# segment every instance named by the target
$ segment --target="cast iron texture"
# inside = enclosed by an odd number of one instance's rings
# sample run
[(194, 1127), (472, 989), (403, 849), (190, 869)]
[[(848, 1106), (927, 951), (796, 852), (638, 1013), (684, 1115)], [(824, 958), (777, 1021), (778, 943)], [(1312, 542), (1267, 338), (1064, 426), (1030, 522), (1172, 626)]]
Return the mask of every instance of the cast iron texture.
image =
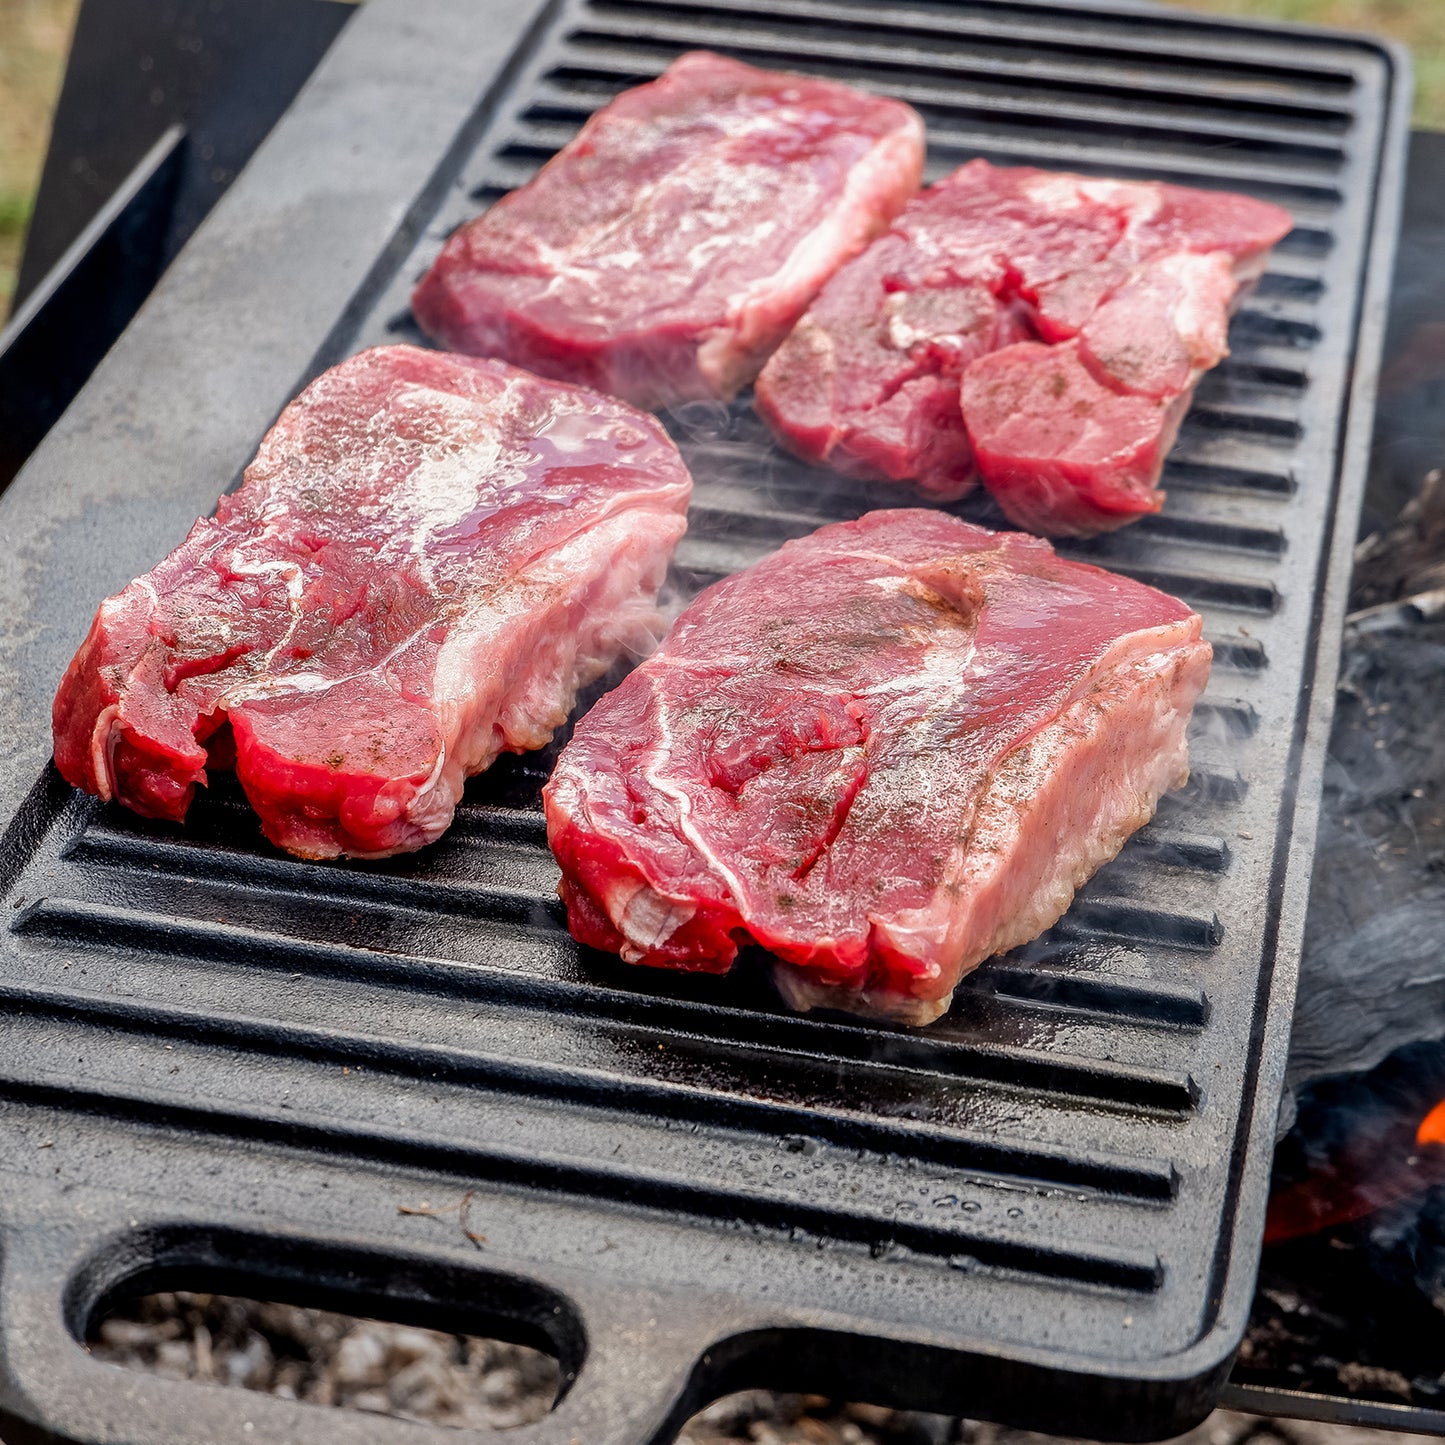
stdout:
[(156, 280), (287, 107), (355, 8), (335, 0), (111, 0), (84, 0), (76, 14), (63, 88), (52, 121), (45, 167), (25, 238), (12, 315), (0, 331), (0, 490), (6, 485), (68, 405), (155, 285)]
[[(89, 1360), (75, 1341), (108, 1296), (165, 1282), (312, 1301), (549, 1342), (570, 1386), (552, 1417), (510, 1435), (526, 1445), (662, 1443), (705, 1398), (742, 1384), (788, 1386), (1129, 1440), (1168, 1434), (1200, 1418), (1217, 1392), (1248, 1314), (1292, 1000), (1318, 789), (1396, 219), (1409, 78), (1402, 57), (1370, 40), (1145, 13), (1010, 4), (707, 3), (372, 0), (0, 505), (15, 563), (0, 580), (9, 686), (0, 696), (7, 930), (0, 959), (0, 1408), (7, 1437), (117, 1442), (434, 1441), (434, 1431), (129, 1373)], [(564, 933), (536, 800), (550, 754), (505, 761), (474, 785), (450, 835), (426, 854), (372, 866), (301, 864), (266, 849), (234, 790), (217, 785), (182, 830), (146, 824), (69, 791), (44, 769), (50, 693), (97, 600), (151, 564), (236, 475), (279, 406), (315, 371), (364, 344), (412, 334), (405, 296), (450, 227), (532, 172), (598, 104), (694, 44), (838, 76), (912, 100), (929, 119), (933, 176), (971, 155), (1248, 190), (1289, 204), (1300, 222), (1232, 330), (1234, 356), (1209, 378), (1170, 466), (1165, 514), (1071, 551), (1174, 590), (1204, 612), (1218, 663), (1196, 730), (1196, 776), (1045, 939), (973, 975), (948, 1019), (922, 1033), (780, 1014), (757, 980), (679, 980), (580, 952)], [(678, 587), (729, 572), (822, 521), (906, 497), (810, 472), (769, 449), (747, 409), (702, 406), (673, 420), (699, 484)]]
[(160, 6), (145, 0), (81, 0), (70, 42), (65, 75), (52, 120), (47, 151), (17, 277), (15, 305), (25, 302), (170, 126), (185, 131), (161, 231), (149, 248), (159, 262), (172, 259), (295, 97), (355, 9), (337, 0), (171, 0)]

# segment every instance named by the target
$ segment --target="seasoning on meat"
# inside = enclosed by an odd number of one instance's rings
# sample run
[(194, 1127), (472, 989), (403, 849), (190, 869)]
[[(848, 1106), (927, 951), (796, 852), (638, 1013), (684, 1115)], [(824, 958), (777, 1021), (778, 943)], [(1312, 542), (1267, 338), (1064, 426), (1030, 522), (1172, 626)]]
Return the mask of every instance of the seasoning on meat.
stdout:
[(544, 794), (550, 843), (561, 865), (570, 926), (578, 940), (641, 964), (724, 973), (744, 943), (772, 951), (782, 992), (794, 1007), (828, 1006), (923, 1024), (943, 1013), (961, 974), (1053, 925), (1079, 888), (1152, 814), (1159, 796), (1187, 779), (1186, 723), (1210, 669), (1199, 617), (1181, 602), (1127, 578), (1058, 558), (1044, 540), (980, 528), (933, 510), (896, 510), (826, 527), (701, 593), (656, 652), (580, 721)]
[[(757, 384), (757, 407), (783, 445), (806, 459), (864, 479), (912, 480), (925, 495), (945, 500), (962, 496), (980, 475), (1013, 522), (1042, 532), (1082, 535), (1114, 527), (1160, 507), (1159, 472), (1199, 377), (1226, 355), (1227, 317), (1292, 222), (1283, 209), (1251, 198), (1163, 184), (1092, 179), (1025, 168), (998, 168), (978, 159), (910, 201), (885, 235), (837, 273), (764, 369)], [(1079, 427), (1034, 405), (1026, 427), (1004, 404), (1015, 393), (1038, 402), (1081, 364), (1093, 381), (1070, 381), (1067, 406), (1088, 407), (1087, 445), (1079, 444)]]
[(923, 124), (912, 108), (838, 83), (756, 68), (707, 52), (684, 53), (657, 81), (626, 91), (597, 113), (532, 182), (511, 193), (451, 237), (413, 297), (413, 310), (426, 332), (454, 350), (505, 358), (543, 374), (587, 384), (647, 407), (731, 395), (750, 381), (829, 276), (885, 227), (920, 184)]
[(150, 817), (180, 820), (209, 767), (233, 767), (272, 842), (304, 857), (380, 856), (425, 846), (447, 828), (466, 777), (487, 767), (500, 752), (539, 748), (568, 714), (578, 687), (657, 634), (656, 593), (684, 524), (691, 481), (679, 454), (653, 418), (609, 397), (540, 379), (508, 365), (395, 346), (368, 351), (321, 375), (281, 415), (236, 490), (157, 567), (103, 603), (54, 700), (55, 759), (70, 783)]
[(1006, 514), (1019, 525), (1051, 533), (1085, 535), (1098, 530), (1101, 517), (1125, 521), (1158, 509), (1162, 496), (1155, 483), (1188, 404), (1188, 393), (1164, 399), (1118, 391), (1097, 379), (1074, 340), (1053, 347), (1034, 341), (1018, 343), (992, 354), (962, 377), (962, 399), (977, 464)]
[(951, 270), (934, 268), (933, 260), (903, 229), (905, 218), (836, 276), (764, 368), (756, 386), (755, 405), (778, 439), (803, 460), (864, 480), (913, 481), (923, 495), (945, 502), (973, 489), (976, 471), (959, 403), (959, 380), (968, 364), (1010, 342), (1030, 335), (1018, 308), (1002, 301), (981, 281), (961, 282)]

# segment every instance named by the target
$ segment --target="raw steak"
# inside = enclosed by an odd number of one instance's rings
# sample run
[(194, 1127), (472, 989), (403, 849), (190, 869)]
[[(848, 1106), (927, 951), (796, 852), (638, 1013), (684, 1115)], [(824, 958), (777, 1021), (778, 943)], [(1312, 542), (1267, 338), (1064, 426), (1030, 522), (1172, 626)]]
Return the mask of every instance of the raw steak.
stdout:
[(961, 399), (976, 462), (1004, 513), (1020, 527), (1053, 534), (1089, 535), (1158, 510), (1164, 497), (1155, 484), (1192, 395), (1192, 387), (1171, 399), (1132, 394), (1109, 387), (1085, 363), (1078, 339), (1055, 346), (1025, 341), (991, 354), (963, 376)]
[(1187, 778), (1186, 723), (1211, 661), (1198, 618), (1182, 603), (1129, 579), (1057, 558), (1046, 541), (979, 528), (933, 510), (894, 510), (827, 527), (704, 591), (679, 619), (660, 650), (582, 718), (544, 793), (549, 838), (563, 871), (570, 926), (578, 940), (642, 964), (725, 972), (746, 942), (772, 951), (784, 996), (798, 1009), (822, 1004), (922, 1024), (944, 1012), (959, 977), (992, 954), (1021, 944), (1056, 922), (1081, 884), (1152, 814), (1159, 795)]
[(1238, 287), (1250, 286), (1263, 273), (1272, 247), (1293, 227), (1292, 216), (1278, 206), (1236, 193), (1208, 191), (1164, 183), (1103, 180), (1020, 168), (1013, 172), (1042, 212), (1039, 224), (1058, 224), (1066, 234), (1079, 224), (1081, 214), (1097, 207), (1115, 216), (1119, 225), (1119, 240), (1100, 256), (1091, 246), (1053, 274), (1026, 275), (1023, 285), (1041, 339), (1063, 341), (1079, 333), (1100, 305), (1143, 265), (1168, 256), (1222, 255)]
[(924, 495), (940, 500), (955, 500), (973, 487), (975, 470), (959, 404), (959, 380), (968, 363), (1029, 333), (1017, 309), (999, 300), (983, 281), (961, 282), (948, 270), (933, 270), (926, 254), (896, 228), (839, 273), (769, 361), (757, 381), (755, 407), (787, 448), (807, 461), (865, 480), (913, 481)]
[(657, 633), (655, 596), (684, 523), (691, 481), (676, 449), (651, 417), (597, 393), (542, 380), (508, 365), (395, 346), (368, 351), (321, 375), (281, 415), (236, 490), (162, 563), (103, 604), (61, 684), (54, 706), (55, 759), (69, 782), (151, 817), (181, 820), (208, 767), (233, 766), (271, 841), (304, 857), (379, 856), (424, 846), (446, 830), (466, 778), (503, 752), (540, 747), (569, 712), (577, 686), (600, 674), (622, 650), (646, 646)]
[[(1159, 507), (1158, 472), (1199, 376), (1224, 356), (1228, 314), (1291, 222), (1286, 212), (1264, 202), (1163, 184), (1098, 180), (1025, 168), (1000, 168), (972, 161), (910, 202), (885, 235), (835, 275), (758, 377), (757, 407), (783, 445), (806, 459), (866, 479), (911, 480), (928, 496), (948, 501), (964, 494), (980, 473), (1013, 521), (1051, 533), (1091, 533)], [(1117, 435), (1092, 439), (1086, 463), (1074, 443), (1075, 426), (1034, 407), (1027, 435), (1017, 417), (1010, 428), (992, 404), (975, 416), (972, 401), (1021, 390), (1037, 401), (1078, 361), (1094, 381), (1070, 385), (1070, 397), (1089, 396), (1090, 430), (1123, 425)], [(1053, 455), (1035, 424), (1042, 420), (1047, 434), (1068, 440), (1065, 452)], [(1052, 358), (1041, 343), (1072, 347), (1068, 357)], [(1165, 403), (1152, 410), (1127, 403), (1139, 396)], [(1029, 444), (1010, 450), (1002, 431)], [(993, 353), (1034, 343), (997, 361)], [(1117, 393), (1120, 405), (1095, 392)], [(969, 385), (978, 370), (989, 379)]]
[(1097, 265), (1118, 245), (1124, 228), (1120, 213), (1082, 194), (1083, 178), (1057, 176), (1027, 168), (1003, 169), (973, 161), (911, 200), (886, 234), (838, 272), (762, 371), (756, 390), (757, 407), (784, 445), (806, 459), (867, 479), (914, 480), (927, 495), (944, 501), (963, 495), (974, 483), (974, 467), (958, 404), (958, 380), (969, 363), (1005, 344), (1032, 336), (1038, 293), (1078, 269)]
[(1175, 253), (1144, 264), (1094, 310), (1078, 335), (1080, 358), (1102, 382), (1134, 395), (1170, 400), (1192, 389), (1200, 375), (1227, 356), (1227, 323), (1239, 288), (1226, 256), (1218, 251), (1204, 254)]
[(831, 82), (765, 70), (705, 52), (683, 54), (657, 81), (626, 91), (597, 113), (537, 177), (451, 236), (412, 299), (422, 328), (451, 349), (506, 358), (543, 374), (585, 383), (651, 408), (689, 399), (729, 398), (753, 377), (829, 276), (889, 223), (920, 183), (923, 149), (923, 124), (912, 108)]

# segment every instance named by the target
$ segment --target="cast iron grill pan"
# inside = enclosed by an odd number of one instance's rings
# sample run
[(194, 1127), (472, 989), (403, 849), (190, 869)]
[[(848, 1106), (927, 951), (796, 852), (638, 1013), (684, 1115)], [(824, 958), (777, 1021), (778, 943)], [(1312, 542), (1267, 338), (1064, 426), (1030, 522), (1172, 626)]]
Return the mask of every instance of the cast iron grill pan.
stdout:
[[(1167, 510), (1112, 536), (1060, 548), (1176, 593), (1204, 613), (1217, 667), (1193, 728), (1193, 776), (1046, 936), (968, 977), (948, 1018), (923, 1033), (782, 1012), (753, 960), (724, 982), (636, 970), (578, 949), (567, 935), (538, 800), (555, 748), (502, 762), (471, 785), (452, 832), (426, 853), (367, 866), (301, 864), (265, 846), (235, 783), (220, 778), (181, 828), (150, 824), (42, 778), (12, 827), (0, 987), (0, 1129), (36, 1216), (73, 1222), (55, 1238), (20, 1231), (5, 1331), (57, 1314), (43, 1290), (86, 1261), (63, 1295), (72, 1330), (105, 1289), (187, 1268), (304, 1299), (383, 1296), (429, 1320), (506, 1296), (515, 1327), (548, 1337), (577, 1383), (553, 1417), (514, 1438), (602, 1445), (665, 1438), (696, 1402), (736, 1383), (775, 1383), (1128, 1439), (1181, 1429), (1207, 1409), (1246, 1321), (1293, 987), (1322, 738), (1332, 638), (1362, 472), (1346, 428), (1376, 358), (1373, 314), (1393, 223), (1381, 194), (1398, 141), (1398, 58), (1366, 41), (1024, 4), (915, 5), (572, 0), (547, 14), (494, 93), (476, 140), (439, 159), (442, 199), (418, 238), (400, 232), (311, 369), (367, 344), (420, 337), (405, 307), (409, 289), (453, 227), (531, 175), (598, 105), (694, 46), (823, 74), (909, 100), (928, 120), (930, 180), (971, 157), (1239, 190), (1288, 205), (1299, 221), (1231, 329), (1232, 356), (1205, 380), (1166, 472)], [(911, 498), (809, 469), (776, 450), (744, 401), (685, 406), (669, 420), (698, 484), (671, 585), (683, 596), (825, 522)], [(75, 1354), (53, 1388), (25, 1379), (21, 1349), (0, 1402), (68, 1438), (163, 1440), (231, 1437), (243, 1412), (263, 1439), (286, 1438), (282, 1404), (130, 1379)], [(468, 1231), (394, 1206), (467, 1193)], [(122, 1435), (105, 1434), (100, 1403), (123, 1385), (133, 1403)], [(349, 1439), (355, 1423), (302, 1411), (306, 1439)], [(997, 524), (986, 502), (965, 501), (960, 514)]]

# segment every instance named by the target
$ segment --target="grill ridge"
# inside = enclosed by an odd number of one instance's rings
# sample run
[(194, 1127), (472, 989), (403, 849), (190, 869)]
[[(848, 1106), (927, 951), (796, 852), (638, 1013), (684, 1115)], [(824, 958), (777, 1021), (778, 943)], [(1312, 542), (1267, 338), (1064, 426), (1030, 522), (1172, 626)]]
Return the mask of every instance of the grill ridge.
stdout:
[[(953, 11), (946, 25), (931, 24), (916, 12), (890, 11), (885, 21), (862, 6), (796, 4), (787, 9), (801, 20), (828, 19), (830, 31), (876, 36), (892, 50), (901, 49), (899, 42), (916, 34), (933, 50), (940, 45), (981, 51), (990, 42), (1009, 49), (1026, 48), (1029, 54), (1066, 55), (1073, 60), (1093, 60), (1110, 69), (1120, 54), (1138, 54), (1155, 68), (1187, 71), (1192, 76), (1269, 78), (1298, 88), (1308, 86), (1347, 90), (1355, 83), (1351, 72), (1322, 65), (1280, 63), (1278, 57), (1267, 61), (1216, 43), (1213, 54), (1179, 53), (1159, 45), (1156, 37), (1139, 36), (1139, 27), (1119, 28), (1097, 39), (1061, 37), (1056, 25), (990, 24), (993, 10)], [(792, 25), (775, 10), (754, 4), (687, 4), (675, 7), (652, 0), (596, 0), (587, 8), (592, 24), (611, 19), (616, 33), (631, 34), (626, 18), (645, 13), (645, 23), (638, 28), (645, 38), (681, 34), (690, 41), (708, 19), (719, 19), (728, 27), (721, 32), (734, 44), (743, 39), (733, 27), (740, 17), (748, 22), (745, 44), (756, 34), (784, 33), (821, 46), (812, 27)], [(589, 31), (576, 29), (567, 36), (572, 44), (584, 43)], [(670, 20), (679, 10), (700, 18), (690, 21)]]
[[(587, 1201), (605, 1201), (658, 1212), (677, 1210), (735, 1228), (784, 1232), (794, 1243), (807, 1245), (813, 1236), (865, 1248), (876, 1258), (900, 1249), (917, 1256), (932, 1256), (955, 1268), (988, 1268), (1026, 1275), (1038, 1274), (1131, 1292), (1152, 1293), (1162, 1284), (1163, 1266), (1156, 1256), (1092, 1243), (1063, 1248), (964, 1228), (932, 1228), (885, 1216), (874, 1218), (737, 1189), (710, 1191), (635, 1169), (581, 1168), (570, 1161), (494, 1148), (479, 1150), (450, 1139), (409, 1135), (397, 1130), (334, 1123), (322, 1128), (274, 1109), (196, 1109), (156, 1091), (130, 1094), (98, 1093), (85, 1100), (97, 1113), (133, 1117), (147, 1124), (164, 1119), (211, 1134), (228, 1132), (335, 1154), (339, 1142), (361, 1157), (412, 1159), (421, 1156), (467, 1182), (481, 1180), (564, 1191)], [(42, 1086), (11, 1083), (0, 1077), (0, 1097), (57, 1098)]]
[[(741, 1129), (777, 1137), (812, 1137), (840, 1147), (872, 1149), (893, 1158), (908, 1158), (1015, 1179), (1092, 1188), (1113, 1197), (1152, 1200), (1167, 1198), (1174, 1190), (1172, 1171), (1149, 1158), (1111, 1157), (1017, 1145), (1001, 1149), (995, 1141), (917, 1119), (889, 1121), (841, 1108), (800, 1108), (784, 1103), (742, 1098), (725, 1092), (689, 1090), (592, 1071), (582, 1073), (535, 1067), (513, 1059), (492, 1059), (457, 1049), (411, 1045), (404, 1050), (379, 1037), (339, 1029), (282, 1025), (252, 1015), (164, 1006), (68, 990), (0, 985), (0, 1017), (21, 1012), (26, 1018), (84, 1019), (131, 1035), (186, 1039), (190, 1043), (221, 1041), (234, 1048), (277, 1058), (296, 1053), (312, 1061), (372, 1068), (401, 1076), (492, 1084), (487, 1096), (516, 1094), (613, 1108), (631, 1098), (667, 1120)], [(1115, 1093), (1131, 1093), (1163, 1117), (1188, 1113), (1197, 1103), (1198, 1089), (1190, 1079), (1152, 1078), (1137, 1072), (1115, 1075)], [(35, 933), (56, 924), (54, 936), (63, 940), (65, 919), (39, 907), (32, 916)], [(996, 1053), (994, 1067), (1008, 1063)]]
[[(1071, 1059), (929, 1038), (918, 1039), (675, 1001), (660, 1011), (671, 1016), (653, 1022), (658, 1006), (622, 990), (599, 990), (446, 960), (411, 956), (401, 968), (410, 984), (425, 980), (433, 989), (523, 1009), (564, 1010), (594, 1018), (605, 1017), (655, 1037), (661, 1028), (676, 1036), (790, 1053), (810, 1065), (844, 1057), (859, 1068), (927, 1072), (938, 1077), (973, 1078), (1022, 1088), (1037, 1087), (1092, 1099), (1187, 1111), (1192, 1105), (1192, 1087), (1183, 1078), (1140, 1070), (1108, 1060)], [(15, 934), (80, 941), (99, 938), (211, 963), (232, 960), (277, 968), (303, 964), (314, 971), (346, 977), (368, 974), (398, 977), (398, 963), (387, 955), (337, 942), (322, 943), (235, 925), (125, 909), (46, 900), (28, 906), (12, 924)], [(1163, 935), (1173, 928), (1197, 946), (1207, 946), (1218, 920), (1187, 918), (1102, 900), (1085, 916), (1117, 921), (1116, 928), (1146, 919)], [(878, 1058), (881, 1036), (886, 1059)]]

